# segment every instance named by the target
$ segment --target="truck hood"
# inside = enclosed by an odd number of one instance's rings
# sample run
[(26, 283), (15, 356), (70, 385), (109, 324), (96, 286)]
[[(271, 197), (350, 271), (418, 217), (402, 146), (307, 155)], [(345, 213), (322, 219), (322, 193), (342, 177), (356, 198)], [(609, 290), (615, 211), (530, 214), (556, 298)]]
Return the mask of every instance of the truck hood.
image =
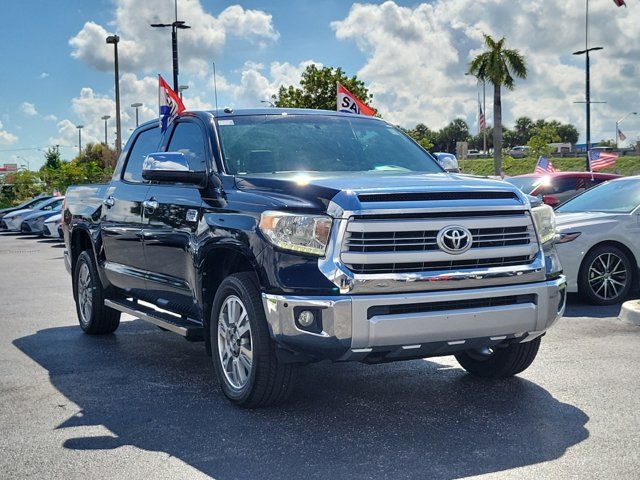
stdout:
[(434, 174), (375, 172), (339, 172), (335, 173), (299, 172), (266, 174), (236, 177), (236, 188), (245, 191), (260, 191), (260, 195), (290, 196), (309, 203), (308, 207), (323, 205), (325, 209), (329, 202), (340, 192), (358, 195), (365, 193), (392, 193), (454, 191), (509, 191), (518, 193), (518, 189), (506, 182), (457, 174), (439, 173)]

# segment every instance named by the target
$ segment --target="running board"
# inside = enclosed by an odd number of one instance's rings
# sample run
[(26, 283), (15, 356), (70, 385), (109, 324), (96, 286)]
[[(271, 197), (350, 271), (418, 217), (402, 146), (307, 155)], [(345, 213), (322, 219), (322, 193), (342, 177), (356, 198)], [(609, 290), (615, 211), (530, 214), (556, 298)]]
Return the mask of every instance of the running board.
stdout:
[(129, 300), (117, 300), (105, 299), (104, 304), (106, 306), (148, 322), (178, 334), (190, 341), (200, 341), (204, 339), (203, 327), (190, 321), (164, 313)]

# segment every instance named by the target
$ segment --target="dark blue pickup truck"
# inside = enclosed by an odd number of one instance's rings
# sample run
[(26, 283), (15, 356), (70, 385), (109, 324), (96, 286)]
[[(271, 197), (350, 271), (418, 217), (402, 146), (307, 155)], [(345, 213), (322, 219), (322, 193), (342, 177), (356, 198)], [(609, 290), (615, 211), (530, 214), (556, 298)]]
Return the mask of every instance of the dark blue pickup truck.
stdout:
[(284, 109), (225, 111), (183, 113), (162, 136), (157, 121), (137, 127), (126, 145), (109, 184), (70, 187), (63, 212), (66, 265), (71, 274), (80, 327), (88, 334), (110, 334), (117, 329), (122, 311), (184, 336), (188, 340), (203, 340), (224, 394), (239, 406), (254, 407), (284, 401), (300, 364), (323, 360), (373, 363), (453, 354), (470, 374), (493, 378), (515, 375), (531, 365), (544, 332), (563, 314), (566, 284), (554, 248), (555, 228), (553, 211), (547, 206), (532, 207), (529, 198), (507, 183), (446, 173), (429, 154), (398, 129), (380, 119), (323, 111)]

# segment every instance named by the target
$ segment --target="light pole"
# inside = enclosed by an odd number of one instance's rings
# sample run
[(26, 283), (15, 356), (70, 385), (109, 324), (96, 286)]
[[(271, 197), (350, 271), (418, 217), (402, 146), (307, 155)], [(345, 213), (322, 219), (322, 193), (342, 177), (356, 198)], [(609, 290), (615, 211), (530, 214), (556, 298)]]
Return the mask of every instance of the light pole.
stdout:
[(275, 107), (274, 103), (268, 100), (262, 100), (259, 102), (265, 104), (269, 105), (269, 107), (273, 108)]
[(106, 44), (114, 44), (114, 64), (115, 86), (116, 115), (116, 155), (119, 156), (121, 152), (121, 126), (120, 103), (119, 76), (118, 49), (118, 43), (120, 39), (118, 35), (111, 35), (106, 38)]
[(104, 121), (104, 143), (106, 147), (108, 144), (107, 122), (107, 120), (111, 118), (110, 115), (104, 115), (104, 116), (100, 118)]
[(16, 158), (21, 159), (26, 166), (27, 167), (27, 171), (30, 171), (30, 161), (25, 158), (19, 155), (17, 155)]
[(178, 87), (180, 99), (182, 100), (183, 98), (183, 91), (188, 89), (190, 87), (187, 85), (181, 85)]
[(629, 112), (616, 122), (615, 137), (616, 150), (617, 148), (618, 150), (619, 130), (619, 126), (625, 119), (631, 115), (638, 115), (638, 113), (636, 112)]
[(172, 48), (173, 70), (173, 88), (175, 92), (179, 92), (178, 73), (179, 75), (178, 58), (178, 50), (177, 29), (190, 29), (191, 27), (187, 25), (185, 21), (178, 21), (177, 6), (177, 0), (174, 1), (175, 10), (175, 22), (168, 24), (159, 23), (155, 24), (150, 24), (151, 27), (161, 28), (166, 27), (172, 27)]
[(82, 153), (82, 136), (81, 132), (84, 125), (77, 125), (76, 127), (78, 130), (78, 146), (79, 152), (78, 157), (80, 157)]
[(137, 128), (139, 124), (139, 113), (138, 109), (143, 106), (143, 103), (139, 102), (138, 102), (131, 104), (131, 107), (136, 109), (135, 110), (136, 126)]

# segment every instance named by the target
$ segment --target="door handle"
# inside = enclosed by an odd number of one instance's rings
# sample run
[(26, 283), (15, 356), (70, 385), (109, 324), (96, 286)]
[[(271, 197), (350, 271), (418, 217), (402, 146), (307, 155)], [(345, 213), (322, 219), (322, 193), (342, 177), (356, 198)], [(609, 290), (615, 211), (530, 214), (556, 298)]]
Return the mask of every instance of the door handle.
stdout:
[(115, 203), (115, 199), (111, 195), (109, 196), (103, 200), (103, 204), (108, 208), (109, 208), (113, 207)]
[(157, 201), (153, 199), (151, 199), (143, 201), (143, 206), (145, 210), (149, 213), (153, 213), (158, 207), (158, 205), (159, 205)]

